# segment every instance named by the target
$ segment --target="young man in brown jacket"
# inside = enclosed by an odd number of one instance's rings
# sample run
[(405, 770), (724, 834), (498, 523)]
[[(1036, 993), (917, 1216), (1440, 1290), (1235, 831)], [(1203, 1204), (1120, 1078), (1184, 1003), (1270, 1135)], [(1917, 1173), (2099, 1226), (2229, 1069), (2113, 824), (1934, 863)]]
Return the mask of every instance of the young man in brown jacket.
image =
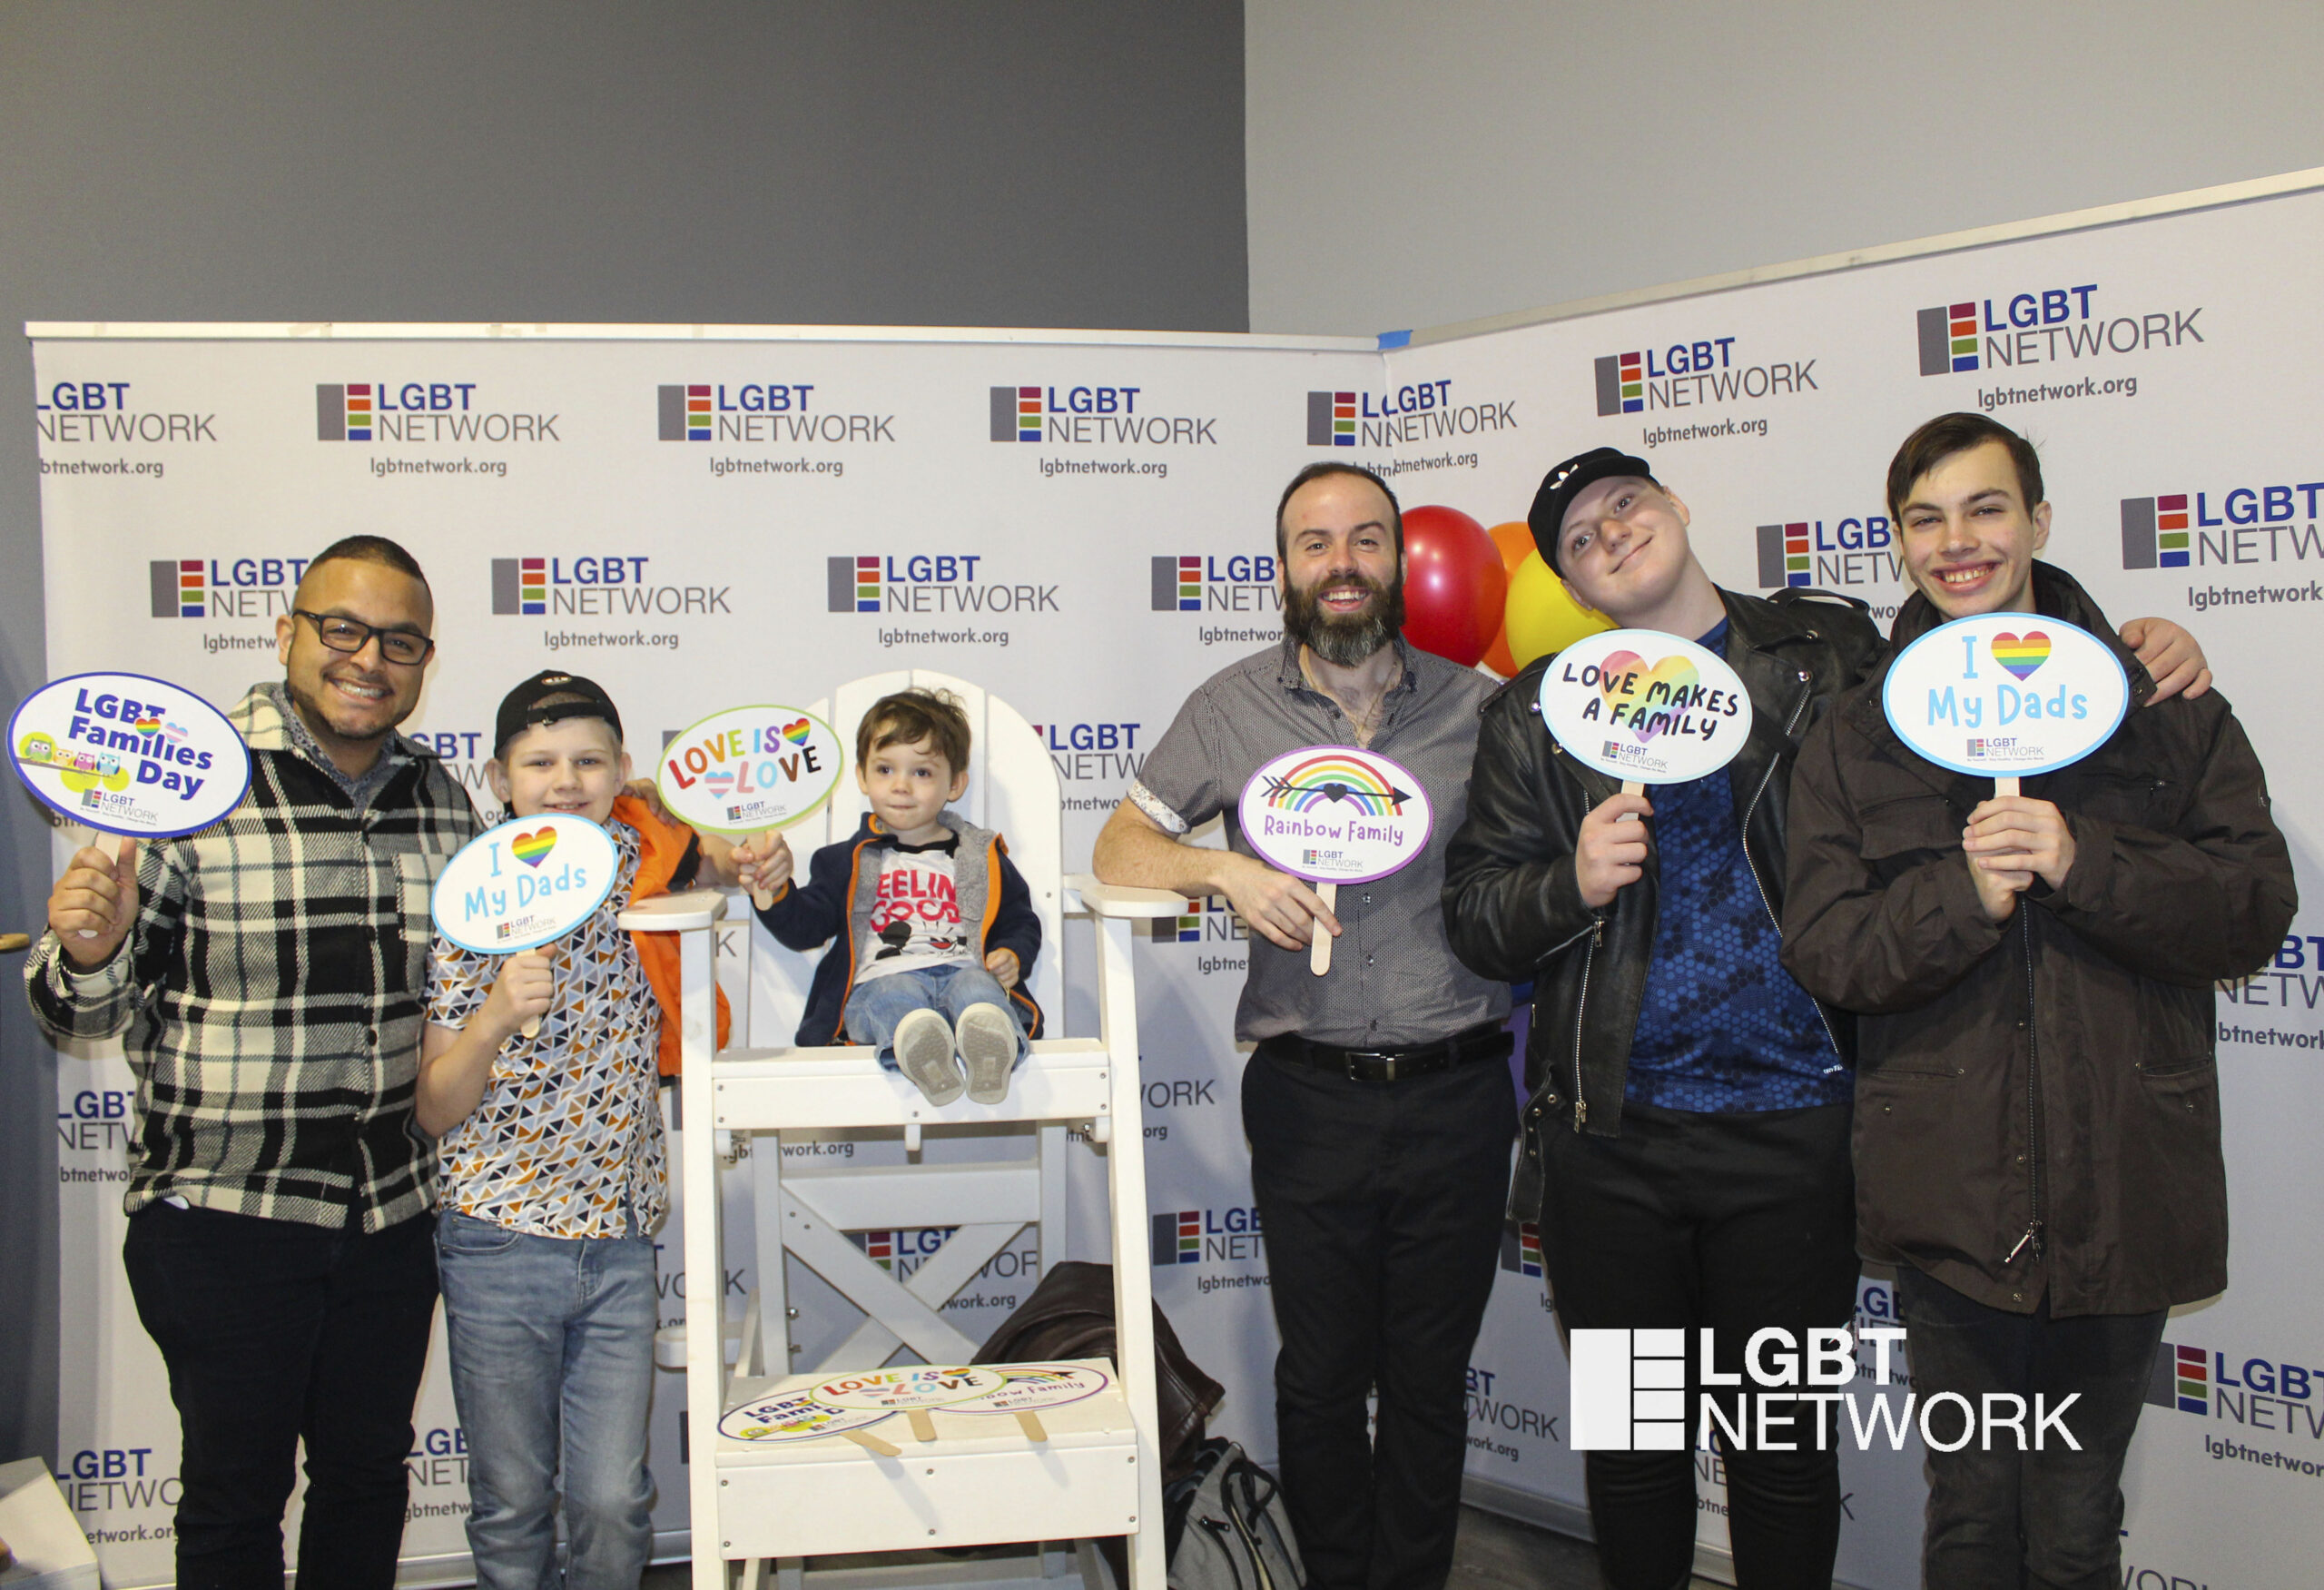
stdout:
[[(1920, 1402), (1951, 1391), (1981, 1411), (1996, 1397), (2066, 1411), (2038, 1449), (2022, 1451), (2005, 1426), (1929, 1454), (1924, 1583), (1933, 1590), (1998, 1584), (2091, 1587), (2119, 1583), (2120, 1474), (2168, 1309), (2224, 1289), (2227, 1234), (2211, 984), (2263, 965), (2290, 923), (2296, 902), (2291, 867), (2250, 743), (2218, 693), (2132, 712), (2100, 751), (2012, 797), (1994, 798), (1986, 780), (1945, 771), (1905, 748), (1882, 714), (1883, 668), (1839, 702), (1807, 738), (1794, 779), (1783, 962), (1811, 993), (1859, 1016), (1854, 1135), (1860, 1250), (1895, 1266)], [(2111, 625), (2078, 583), (2035, 557), (2050, 530), (2038, 459), (2024, 439), (1984, 416), (1956, 412), (1915, 430), (1889, 466), (1888, 497), (1913, 596), (1893, 628), (1898, 647), (1951, 618), (2021, 610), (2078, 625), (2112, 646)], [(2153, 684), (2128, 650), (2115, 646), (2142, 704)], [(1946, 1410), (1932, 1422), (1941, 1441), (1957, 1434)]]

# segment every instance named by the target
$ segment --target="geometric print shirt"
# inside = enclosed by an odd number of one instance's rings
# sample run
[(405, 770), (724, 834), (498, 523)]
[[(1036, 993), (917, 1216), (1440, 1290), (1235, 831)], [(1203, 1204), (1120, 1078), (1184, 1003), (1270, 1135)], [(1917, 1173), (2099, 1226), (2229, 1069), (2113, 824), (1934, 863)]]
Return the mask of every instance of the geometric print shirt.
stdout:
[[(514, 1033), (501, 1047), (481, 1102), (438, 1142), (438, 1193), (444, 1207), (527, 1234), (562, 1239), (622, 1237), (631, 1233), (627, 1214), (634, 1210), (640, 1234), (658, 1226), (667, 1204), (657, 1062), (660, 1008), (630, 935), (615, 924), (635, 882), (642, 848), (635, 829), (614, 820), (606, 825), (620, 854), (615, 887), (585, 923), (549, 946), (556, 992), (536, 1038)], [(464, 950), (438, 934), (428, 968), (428, 1022), (460, 1030), (485, 1002), (506, 958)]]
[(118, 1035), (137, 1086), (126, 1210), (172, 1196), (214, 1210), (338, 1229), (355, 1218), (371, 1232), (423, 1214), (432, 1206), (433, 1154), (412, 1118), (430, 936), (429, 895), (441, 867), (480, 827), (468, 795), (432, 751), (396, 733), (385, 737), (369, 800), (353, 799), (344, 778), (295, 726), (295, 713), (279, 681), (257, 686), (227, 715), (250, 748), (251, 786), (239, 806), (197, 834), (140, 844), (138, 916), (123, 947), (104, 964), (83, 973), (70, 966), (54, 933), (44, 934), (25, 970), (34, 1014), (52, 1035), (88, 1041)]

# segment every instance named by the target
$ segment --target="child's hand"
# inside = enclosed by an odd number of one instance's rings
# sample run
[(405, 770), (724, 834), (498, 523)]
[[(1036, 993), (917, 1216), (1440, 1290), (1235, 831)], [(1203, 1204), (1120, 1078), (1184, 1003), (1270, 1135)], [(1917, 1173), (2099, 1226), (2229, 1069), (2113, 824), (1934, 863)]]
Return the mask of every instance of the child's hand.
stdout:
[(790, 882), (795, 867), (792, 852), (781, 832), (771, 830), (755, 836), (733, 851), (739, 884), (757, 894), (773, 894)]
[(496, 1035), (497, 1044), (547, 1011), (554, 996), (554, 977), (550, 957), (537, 949), (508, 957), (483, 1008), (474, 1019)]
[(1002, 947), (990, 953), (985, 959), (986, 970), (1006, 989), (1015, 988), (1021, 975), (1019, 959), (1015, 952)]

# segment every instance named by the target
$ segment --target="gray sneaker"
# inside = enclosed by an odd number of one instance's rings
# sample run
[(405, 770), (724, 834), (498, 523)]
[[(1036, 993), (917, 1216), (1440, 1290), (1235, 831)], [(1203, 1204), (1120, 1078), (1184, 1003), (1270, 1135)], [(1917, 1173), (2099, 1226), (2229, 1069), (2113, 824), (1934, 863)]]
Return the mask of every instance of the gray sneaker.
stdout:
[(954, 1037), (943, 1016), (932, 1009), (920, 1009), (905, 1014), (893, 1033), (893, 1045), (899, 1068), (932, 1105), (946, 1105), (961, 1096), (964, 1080), (953, 1059)]
[(958, 1025), (959, 1050), (967, 1078), (967, 1094), (972, 1102), (989, 1105), (1000, 1103), (1006, 1097), (1012, 1071), (1018, 1059), (1019, 1032), (1008, 1012), (990, 1002), (979, 1002), (961, 1012)]

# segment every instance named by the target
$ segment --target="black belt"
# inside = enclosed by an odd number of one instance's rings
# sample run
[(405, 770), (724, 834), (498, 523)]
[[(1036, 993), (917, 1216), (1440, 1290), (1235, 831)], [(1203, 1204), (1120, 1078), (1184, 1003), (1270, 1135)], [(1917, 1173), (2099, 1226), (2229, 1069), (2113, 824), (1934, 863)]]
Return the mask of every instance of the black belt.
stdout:
[(1501, 1024), (1487, 1022), (1433, 1043), (1377, 1050), (1356, 1050), (1307, 1040), (1291, 1033), (1264, 1039), (1256, 1046), (1256, 1053), (1280, 1062), (1297, 1064), (1368, 1082), (1388, 1082), (1443, 1072), (1460, 1064), (1490, 1060), (1506, 1060), (1512, 1052), (1513, 1036)]

